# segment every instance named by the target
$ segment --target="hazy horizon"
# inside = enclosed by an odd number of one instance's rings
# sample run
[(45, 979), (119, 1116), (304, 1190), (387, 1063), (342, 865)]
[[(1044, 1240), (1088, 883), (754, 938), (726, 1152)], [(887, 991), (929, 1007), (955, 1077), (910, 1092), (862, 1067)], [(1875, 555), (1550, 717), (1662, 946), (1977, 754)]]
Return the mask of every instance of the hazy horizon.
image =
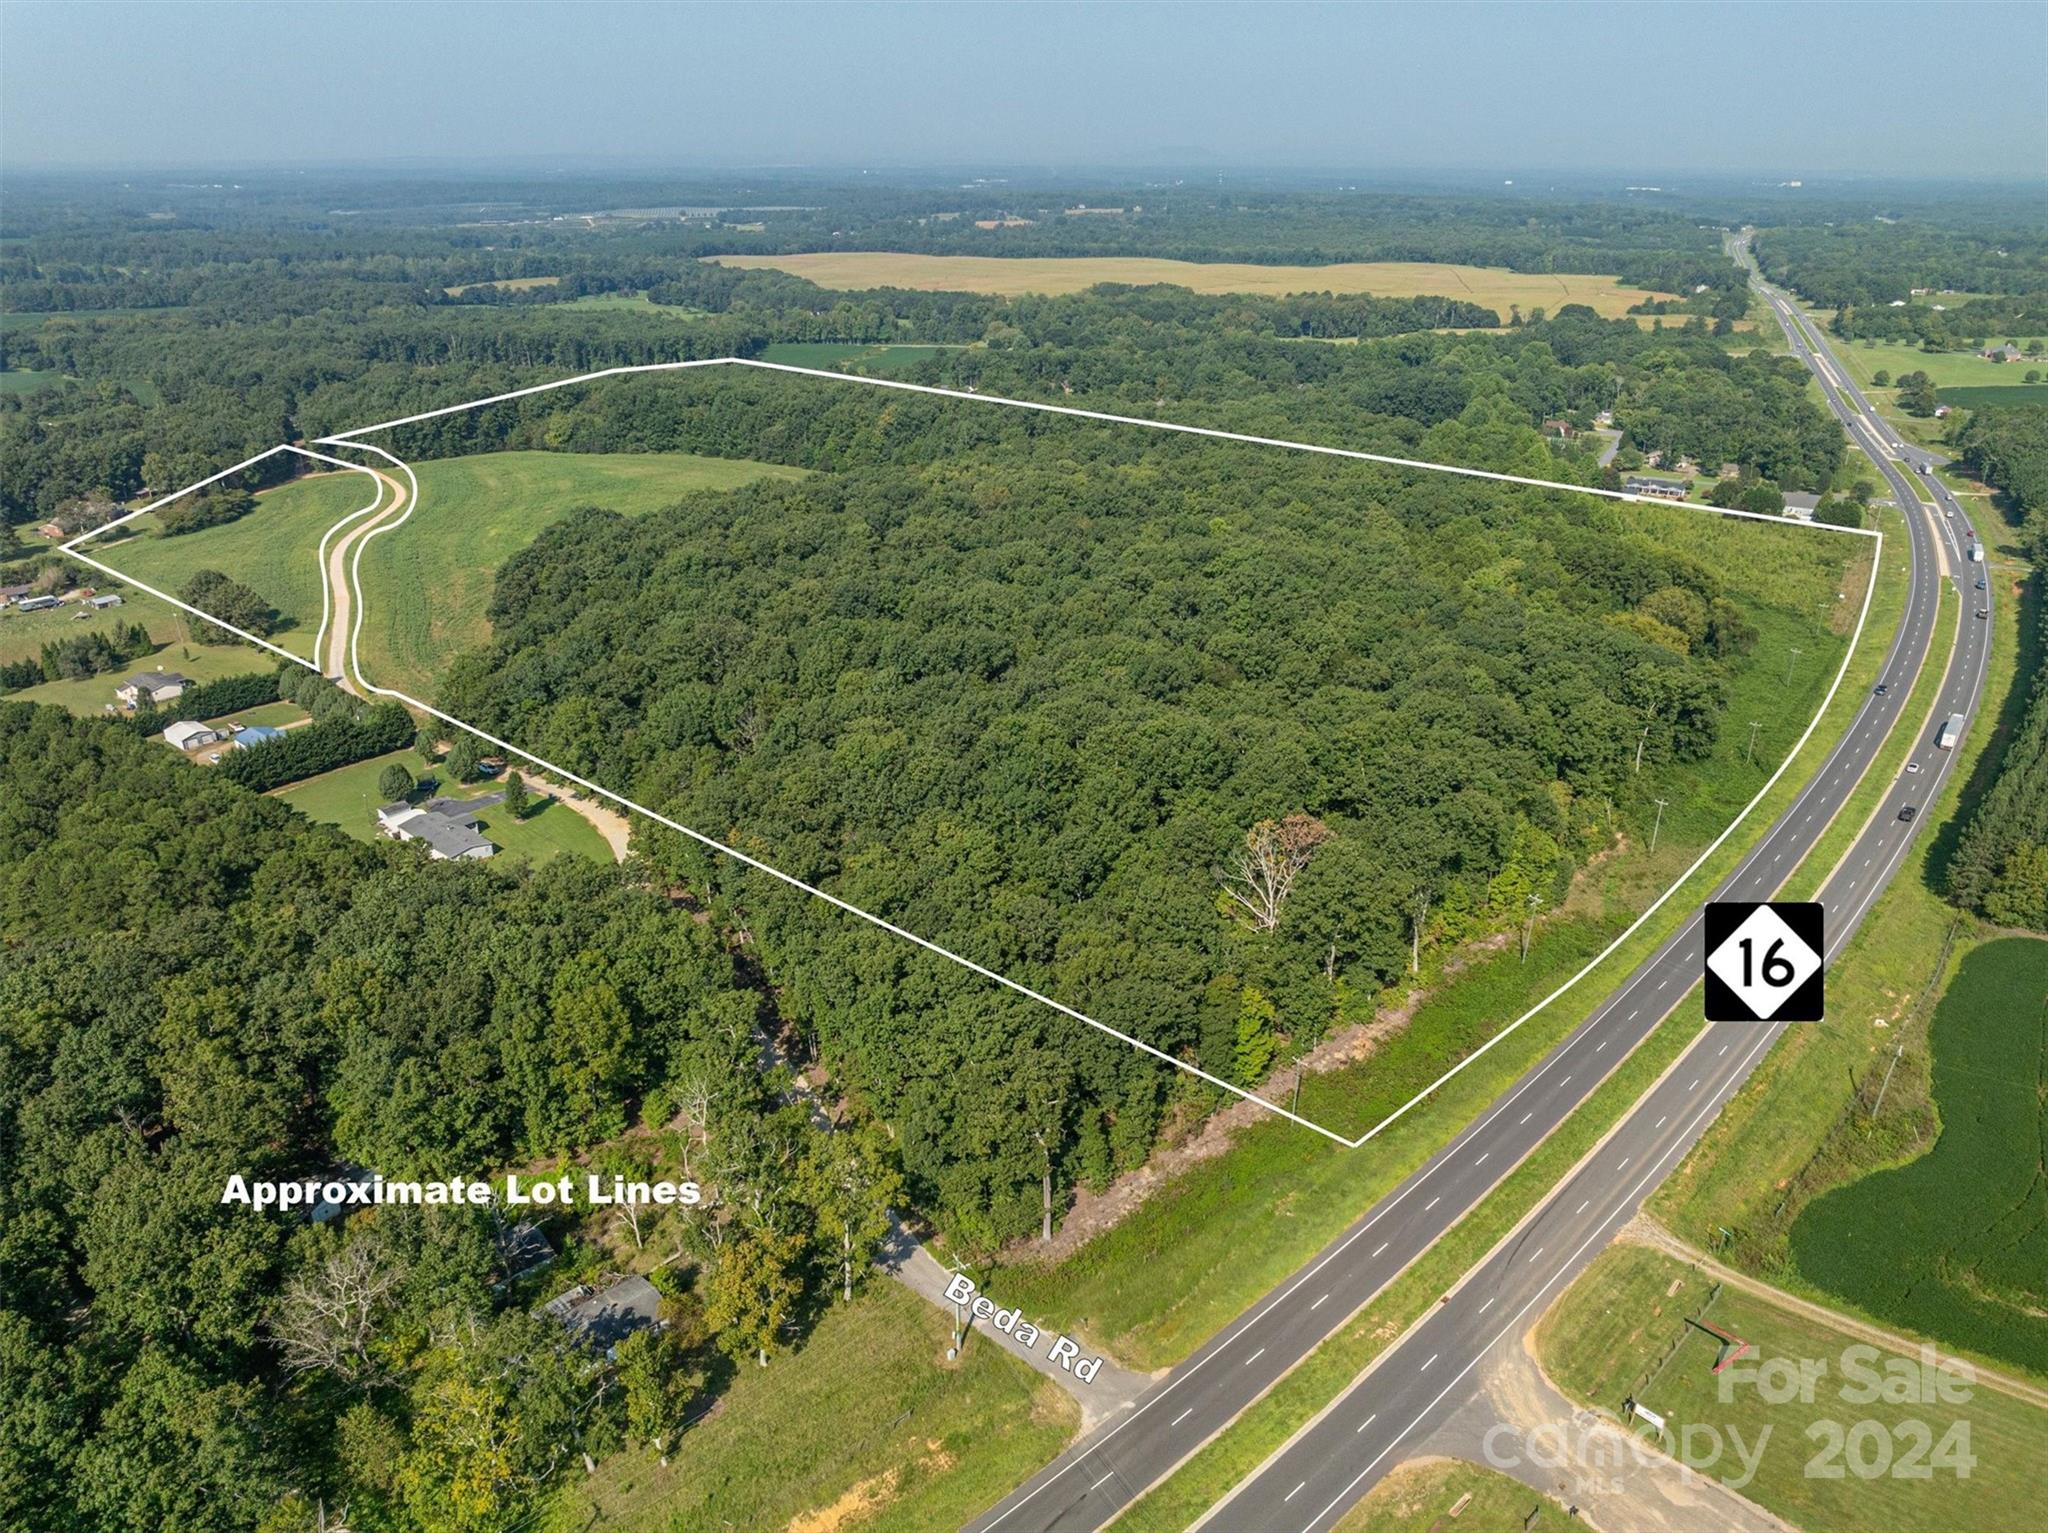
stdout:
[[(2025, 5), (915, 6), (772, 4), (654, 9), (633, 5), (61, 5), (19, 0), (0, 10), (0, 162), (13, 172), (219, 167), (348, 169), (584, 165), (623, 172), (667, 169), (839, 170), (1002, 165), (1065, 173), (1170, 167), (1395, 177), (1437, 173), (1560, 176), (1640, 173), (1875, 180), (2031, 180), (2048, 172), (2044, 118), (2048, 9)], [(1943, 54), (1996, 86), (1930, 89)]]

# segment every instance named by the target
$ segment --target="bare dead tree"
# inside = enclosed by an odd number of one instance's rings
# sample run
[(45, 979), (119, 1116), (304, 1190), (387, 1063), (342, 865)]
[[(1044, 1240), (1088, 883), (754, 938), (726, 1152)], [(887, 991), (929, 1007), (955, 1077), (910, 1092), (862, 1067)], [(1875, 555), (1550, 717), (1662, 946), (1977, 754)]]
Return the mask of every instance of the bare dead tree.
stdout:
[(1253, 930), (1270, 931), (1278, 926), (1286, 899), (1317, 848), (1333, 836), (1328, 827), (1311, 816), (1296, 813), (1277, 821), (1261, 820), (1246, 833), (1244, 846), (1235, 856), (1232, 866), (1218, 875), (1226, 897), (1238, 908), (1238, 918)]
[(1411, 922), (1411, 974), (1419, 974), (1419, 946), (1433, 900), (1432, 891), (1425, 885), (1418, 885), (1411, 898), (1409, 910)]
[(282, 1295), (271, 1327), (286, 1367), (294, 1371), (326, 1370), (353, 1384), (368, 1384), (382, 1375), (370, 1351), (381, 1309), (406, 1276), (403, 1264), (387, 1260), (373, 1240), (357, 1239), (329, 1257), (314, 1270), (291, 1280)]

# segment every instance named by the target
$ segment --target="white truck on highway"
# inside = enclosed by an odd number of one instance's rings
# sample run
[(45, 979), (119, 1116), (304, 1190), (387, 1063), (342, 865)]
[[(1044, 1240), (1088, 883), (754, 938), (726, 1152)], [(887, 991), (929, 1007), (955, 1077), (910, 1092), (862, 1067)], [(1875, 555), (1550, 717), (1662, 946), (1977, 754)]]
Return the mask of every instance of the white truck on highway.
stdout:
[(1938, 748), (1946, 750), (1953, 749), (1959, 739), (1965, 724), (1965, 716), (1959, 712), (1948, 716), (1938, 732), (1936, 743)]

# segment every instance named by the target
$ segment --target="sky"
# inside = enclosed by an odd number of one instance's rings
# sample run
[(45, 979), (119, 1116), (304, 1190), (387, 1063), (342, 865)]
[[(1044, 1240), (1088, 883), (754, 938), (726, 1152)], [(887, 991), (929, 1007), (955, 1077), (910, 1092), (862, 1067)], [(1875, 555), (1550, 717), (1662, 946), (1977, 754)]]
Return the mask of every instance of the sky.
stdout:
[(1172, 164), (1356, 170), (1715, 172), (1772, 176), (2041, 177), (2048, 164), (2048, 5), (1364, 4), (1335, 5), (857, 4), (642, 5), (593, 0), (567, 4), (103, 4), (8, 0), (0, 6), (0, 163), (9, 168), (610, 161), (622, 168), (1018, 166), (1064, 169)]

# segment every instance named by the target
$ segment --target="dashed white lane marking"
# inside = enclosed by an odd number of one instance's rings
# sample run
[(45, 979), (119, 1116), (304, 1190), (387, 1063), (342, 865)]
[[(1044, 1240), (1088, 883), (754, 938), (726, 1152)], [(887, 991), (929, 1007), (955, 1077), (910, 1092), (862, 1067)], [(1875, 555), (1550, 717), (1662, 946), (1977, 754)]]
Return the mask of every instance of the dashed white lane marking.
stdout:
[(1283, 1502), (1289, 1502), (1305, 1487), (1306, 1481), (1304, 1480), (1295, 1487), (1283, 1500)]
[(1596, 1053), (1604, 1049), (1607, 1040), (1603, 1039), (1596, 1047)]
[(1696, 1078), (1686, 1089), (1689, 1091), (1696, 1089), (1700, 1082), (1700, 1078)]
[(1382, 1242), (1380, 1246), (1373, 1251), (1372, 1256), (1376, 1257), (1387, 1249), (1389, 1242)]
[(1729, 1046), (1724, 1044), (1718, 1052), (1717, 1057), (1724, 1056), (1727, 1052)]
[(1563, 1086), (1567, 1085), (1572, 1077), (1570, 1075), (1566, 1075), (1559, 1083), (1560, 1090)]
[(1518, 1121), (1518, 1125), (1527, 1123), (1533, 1114), (1533, 1109), (1525, 1113), (1522, 1118)]
[(1355, 1435), (1362, 1434), (1365, 1429), (1376, 1419), (1376, 1412), (1364, 1419), (1355, 1431)]
[(1111, 1473), (1106, 1475), (1089, 1487), (1090, 1493), (1099, 1488), (1110, 1480), (1114, 1478), (1114, 1470)]
[(1483, 1164), (1490, 1156), (1490, 1152), (1484, 1153), (1474, 1162), (1475, 1166)]
[(1192, 1414), (1192, 1406), (1186, 1409), (1170, 1422), (1169, 1426), (1177, 1426), (1181, 1421), (1185, 1420), (1188, 1415)]
[(1659, 1119), (1652, 1129), (1660, 1129), (1667, 1120), (1669, 1115), (1667, 1114)]
[(1529, 1261), (1532, 1263), (1539, 1259), (1543, 1255), (1544, 1248), (1540, 1247), (1529, 1257)]
[(1584, 1212), (1586, 1208), (1590, 1206), (1590, 1198), (1580, 1204), (1574, 1215)]
[(1431, 1199), (1429, 1203), (1424, 1206), (1425, 1212), (1433, 1208), (1441, 1199), (1440, 1195)]
[(1494, 1297), (1489, 1297), (1480, 1307), (1478, 1313), (1483, 1314), (1490, 1308), (1493, 1302), (1495, 1302)]
[(1433, 1353), (1418, 1370), (1418, 1372), (1426, 1372), (1435, 1362), (1441, 1354)]
[(1257, 1360), (1267, 1349), (1262, 1347), (1247, 1359), (1244, 1366), (1248, 1366)]
[(1629, 1163), (1631, 1157), (1624, 1157), (1622, 1161), (1618, 1164), (1617, 1170), (1625, 1168)]
[(1312, 1311), (1320, 1307), (1331, 1296), (1326, 1292), (1311, 1305)]

